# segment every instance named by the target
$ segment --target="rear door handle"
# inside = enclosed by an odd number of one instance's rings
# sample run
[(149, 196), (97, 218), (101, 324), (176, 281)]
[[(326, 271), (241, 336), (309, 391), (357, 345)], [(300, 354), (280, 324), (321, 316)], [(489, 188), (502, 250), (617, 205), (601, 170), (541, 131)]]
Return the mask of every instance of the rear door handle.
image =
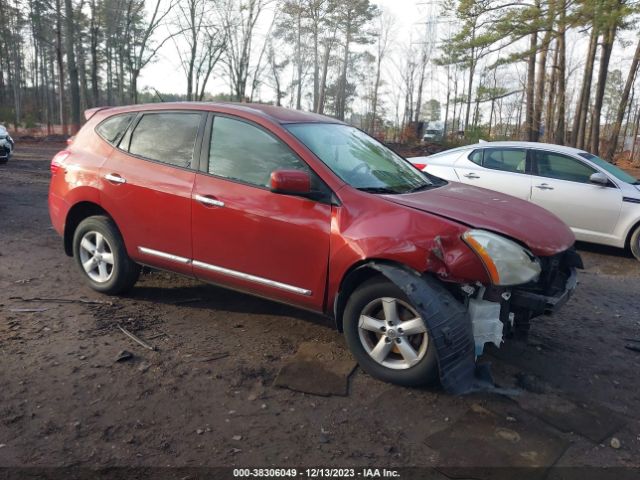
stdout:
[(480, 176), (476, 174), (472, 173), (467, 173), (469, 174), (464, 174), (463, 176), (470, 179), (476, 179), (480, 178)]
[(542, 183), (542, 184), (534, 186), (537, 188), (543, 190), (552, 190), (555, 188), (550, 186), (546, 183)]
[(210, 206), (223, 207), (225, 206), (224, 202), (218, 200), (214, 198), (209, 197), (197, 194), (194, 197), (195, 200), (205, 205)]
[(126, 179), (117, 174), (111, 173), (105, 175), (105, 179), (113, 183), (122, 184), (126, 183)]

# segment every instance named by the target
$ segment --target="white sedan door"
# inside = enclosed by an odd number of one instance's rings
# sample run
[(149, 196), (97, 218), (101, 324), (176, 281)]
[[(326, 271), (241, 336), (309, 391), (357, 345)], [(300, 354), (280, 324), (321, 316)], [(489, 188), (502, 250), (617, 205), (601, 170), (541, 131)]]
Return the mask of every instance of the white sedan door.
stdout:
[(472, 151), (468, 155), (464, 155), (455, 163), (455, 170), (461, 182), (468, 184), (493, 190), (530, 201), (532, 179), (527, 166), (527, 150), (522, 148), (481, 148)]
[(596, 170), (574, 157), (554, 152), (539, 150), (531, 150), (534, 166), (533, 187), (531, 201), (554, 213), (570, 226), (580, 240), (599, 242), (612, 234), (618, 221), (622, 204), (622, 193), (612, 182), (609, 187), (589, 182), (589, 178)]

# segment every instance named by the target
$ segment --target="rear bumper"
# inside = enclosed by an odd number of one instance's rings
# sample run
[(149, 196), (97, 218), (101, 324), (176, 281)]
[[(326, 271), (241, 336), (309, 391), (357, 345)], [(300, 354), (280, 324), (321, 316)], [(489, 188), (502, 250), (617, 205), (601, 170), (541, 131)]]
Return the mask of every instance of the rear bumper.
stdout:
[(576, 268), (570, 267), (567, 273), (564, 288), (549, 295), (520, 289), (513, 289), (510, 300), (511, 307), (530, 311), (533, 316), (544, 314), (550, 314), (559, 310), (571, 297), (577, 286), (577, 273)]
[(59, 235), (64, 235), (65, 220), (69, 207), (66, 201), (61, 197), (50, 191), (48, 197), (49, 213), (52, 225)]

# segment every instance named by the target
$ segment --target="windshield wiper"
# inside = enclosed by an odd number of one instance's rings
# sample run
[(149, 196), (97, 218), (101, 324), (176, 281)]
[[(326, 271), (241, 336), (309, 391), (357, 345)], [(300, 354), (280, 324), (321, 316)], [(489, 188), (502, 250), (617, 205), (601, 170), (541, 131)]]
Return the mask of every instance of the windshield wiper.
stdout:
[(404, 192), (407, 193), (413, 193), (425, 190), (432, 188), (436, 186), (435, 184), (425, 184), (420, 186), (419, 186), (409, 190), (410, 191)]
[(383, 187), (359, 187), (358, 190), (361, 191), (369, 193), (384, 194), (397, 194), (400, 192)]

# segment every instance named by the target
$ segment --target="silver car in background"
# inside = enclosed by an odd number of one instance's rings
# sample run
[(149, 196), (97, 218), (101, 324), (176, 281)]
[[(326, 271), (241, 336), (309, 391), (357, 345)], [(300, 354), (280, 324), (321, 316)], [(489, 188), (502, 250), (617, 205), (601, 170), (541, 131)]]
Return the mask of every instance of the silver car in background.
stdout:
[(0, 164), (6, 163), (10, 158), (13, 152), (15, 144), (13, 140), (4, 126), (0, 124)]
[(408, 160), (423, 167), (424, 171), (441, 178), (486, 188), (528, 200), (554, 213), (570, 227), (578, 240), (623, 248), (630, 248), (634, 256), (640, 261), (640, 181), (617, 167), (590, 153), (574, 148), (549, 144), (526, 142), (485, 142), (453, 149), (426, 157), (416, 157)]

